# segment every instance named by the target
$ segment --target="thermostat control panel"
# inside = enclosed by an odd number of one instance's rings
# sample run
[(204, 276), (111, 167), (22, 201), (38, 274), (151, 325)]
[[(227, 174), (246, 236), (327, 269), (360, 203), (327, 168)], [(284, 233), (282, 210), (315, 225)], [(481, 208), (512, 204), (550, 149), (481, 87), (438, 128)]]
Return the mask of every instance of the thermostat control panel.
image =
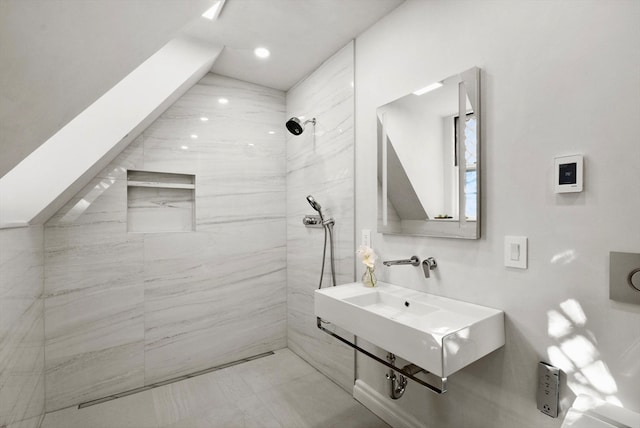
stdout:
[(583, 192), (583, 155), (573, 155), (571, 156), (556, 157), (554, 161), (555, 179), (555, 193), (560, 193)]

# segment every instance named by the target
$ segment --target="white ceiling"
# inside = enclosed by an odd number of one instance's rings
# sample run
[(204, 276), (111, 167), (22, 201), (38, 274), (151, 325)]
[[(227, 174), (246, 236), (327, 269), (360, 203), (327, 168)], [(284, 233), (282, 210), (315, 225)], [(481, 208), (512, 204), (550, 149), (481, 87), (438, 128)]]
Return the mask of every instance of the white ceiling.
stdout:
[[(316, 68), (326, 59), (405, 0), (227, 0), (217, 21), (201, 18), (186, 28), (185, 33), (226, 47), (211, 70), (216, 73), (278, 89), (287, 90)], [(266, 60), (257, 59), (253, 53), (254, 48), (259, 46), (267, 47), (272, 55)]]
[[(404, 0), (227, 0), (219, 19), (213, 22), (199, 16), (213, 4), (212, 0), (0, 0), (0, 177), (6, 173), (171, 39), (182, 32), (226, 47), (211, 71), (274, 88), (287, 90), (349, 41), (400, 4)], [(252, 53), (258, 44), (271, 49), (271, 58), (259, 61)]]

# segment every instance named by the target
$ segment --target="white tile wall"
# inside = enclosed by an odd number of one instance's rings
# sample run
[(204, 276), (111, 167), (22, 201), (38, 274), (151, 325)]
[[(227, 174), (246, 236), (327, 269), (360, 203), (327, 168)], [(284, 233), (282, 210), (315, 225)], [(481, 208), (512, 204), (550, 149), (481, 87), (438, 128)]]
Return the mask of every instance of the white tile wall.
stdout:
[[(47, 410), (53, 410), (285, 346), (285, 260), (285, 181), (284, 96), (283, 92), (209, 74), (177, 101), (88, 186), (48, 222), (45, 229), (46, 255), (45, 267), (47, 362)], [(196, 232), (139, 234), (126, 232), (126, 168), (196, 174)], [(218, 104), (218, 97), (228, 98), (229, 104)]]
[[(537, 410), (535, 400), (537, 362), (543, 360), (557, 365), (565, 371), (561, 389), (561, 408), (565, 411), (578, 392), (618, 402), (634, 411), (640, 410), (640, 307), (608, 300), (608, 251), (640, 252), (640, 148), (635, 118), (640, 117), (640, 44), (640, 3), (635, 1), (603, 2), (589, 0), (577, 2), (480, 2), (472, 1), (438, 2), (407, 1), (356, 40), (356, 193), (358, 199), (356, 229), (376, 229), (375, 157), (376, 107), (422, 86), (473, 66), (482, 68), (482, 100), (484, 117), (482, 239), (476, 241), (372, 235), (373, 246), (383, 258), (435, 256), (439, 267), (428, 281), (419, 270), (377, 268), (379, 278), (416, 289), (502, 309), (506, 312), (506, 347), (449, 377), (449, 392), (438, 397), (412, 383), (404, 397), (395, 403), (430, 427), (557, 428), (562, 420), (547, 417)], [(553, 194), (553, 157), (579, 153), (585, 156), (585, 192), (572, 195)], [(503, 267), (503, 241), (505, 234), (529, 237), (529, 270), (523, 271)], [(385, 395), (384, 370), (365, 358), (358, 358), (358, 376)]]
[(144, 323), (143, 234), (127, 234), (126, 176), (124, 168), (118, 168), (124, 164), (141, 166), (142, 141), (139, 137), (134, 143), (82, 191), (48, 221), (45, 227), (45, 321), (46, 343), (46, 400), (47, 412), (144, 385)]
[[(354, 211), (354, 45), (350, 43), (326, 61), (312, 74), (287, 93), (287, 117), (304, 115), (306, 119), (315, 117), (317, 121), (315, 128), (309, 123), (302, 135), (287, 135), (287, 279), (288, 347), (350, 392), (353, 385), (353, 353), (351, 349), (317, 329), (313, 306), (313, 292), (318, 286), (323, 246), (323, 230), (303, 227), (302, 219), (305, 214), (316, 214), (305, 199), (310, 193), (322, 207), (324, 214), (335, 219), (335, 230), (336, 279), (338, 284), (354, 281), (354, 239), (353, 235)], [(328, 257), (322, 287), (331, 286)]]
[(44, 413), (44, 366), (43, 283), (43, 228), (39, 226), (0, 230), (0, 368), (0, 426), (21, 427), (37, 427)]

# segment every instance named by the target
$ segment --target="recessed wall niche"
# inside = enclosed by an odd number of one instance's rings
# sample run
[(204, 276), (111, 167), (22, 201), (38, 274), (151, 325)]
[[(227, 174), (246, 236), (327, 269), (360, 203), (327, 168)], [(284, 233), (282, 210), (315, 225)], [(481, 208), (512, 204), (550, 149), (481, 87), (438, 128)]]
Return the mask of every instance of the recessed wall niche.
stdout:
[(189, 232), (195, 230), (195, 175), (160, 172), (129, 170), (127, 174), (127, 231), (134, 233)]

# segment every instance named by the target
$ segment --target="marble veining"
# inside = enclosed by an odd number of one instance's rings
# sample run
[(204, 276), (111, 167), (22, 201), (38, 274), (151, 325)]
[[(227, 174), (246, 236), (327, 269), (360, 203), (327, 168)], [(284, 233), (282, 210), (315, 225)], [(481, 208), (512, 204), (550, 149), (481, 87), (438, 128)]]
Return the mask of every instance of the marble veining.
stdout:
[[(285, 297), (282, 291), (285, 275), (284, 258), (284, 247), (256, 251), (250, 254), (217, 254), (221, 250), (211, 251), (194, 244), (188, 252), (174, 255), (168, 254), (146, 266), (147, 277), (145, 281), (146, 359), (146, 382), (150, 383), (284, 346), (284, 329)], [(155, 241), (150, 241), (149, 246), (155, 246)], [(251, 266), (247, 269), (248, 260)]]
[[(319, 229), (309, 229), (302, 226), (301, 218), (306, 214), (315, 214), (304, 198), (310, 193), (322, 205), (325, 215), (333, 217), (336, 221), (334, 229), (336, 264), (336, 279), (339, 284), (354, 281), (354, 242), (353, 235), (354, 213), (354, 139), (353, 44), (351, 43), (329, 59), (311, 75), (287, 93), (287, 116), (317, 117), (316, 128), (309, 126), (301, 136), (287, 136), (287, 331), (288, 345), (291, 349), (348, 391), (353, 388), (353, 351), (317, 329), (313, 308), (313, 291), (318, 287), (323, 243), (323, 231)], [(326, 265), (323, 286), (330, 286), (330, 269)]]
[(30, 227), (0, 230), (0, 426), (19, 427), (37, 427), (44, 412), (44, 362), (43, 271), (44, 258), (43, 253), (43, 229), (40, 225)]
[(127, 227), (130, 232), (142, 233), (169, 232), (189, 232), (194, 230), (194, 189), (156, 188), (129, 186), (127, 190), (128, 205), (127, 210)]
[(41, 428), (179, 428), (239, 428), (262, 427), (285, 428), (295, 427), (364, 428), (388, 428), (388, 426), (336, 385), (288, 349), (280, 349), (272, 355), (125, 397), (82, 409), (70, 408), (47, 414)]
[[(143, 243), (142, 236), (127, 233), (126, 216), (126, 175), (105, 178), (121, 162), (130, 164), (129, 158), (139, 159), (140, 148), (124, 152), (91, 183), (45, 224), (45, 294), (46, 382), (47, 412), (143, 385), (144, 379), (144, 312), (142, 271), (143, 265), (142, 255)], [(80, 212), (77, 207), (82, 200), (89, 202)]]
[[(146, 362), (145, 379), (147, 383), (157, 381), (285, 346), (285, 290), (285, 201), (284, 139), (282, 133), (269, 134), (284, 122), (284, 95), (280, 92), (216, 75), (207, 75), (145, 131), (145, 169), (187, 169), (196, 173), (196, 233), (177, 236), (158, 234), (145, 236), (145, 352)], [(226, 97), (230, 104), (222, 105), (217, 102), (219, 97)]]
[[(47, 410), (57, 409), (275, 349), (286, 345), (286, 187), (283, 92), (220, 76), (208, 74), (165, 112), (45, 225), (45, 289)], [(170, 190), (158, 195), (156, 207), (145, 206), (135, 188), (127, 199), (127, 169), (195, 174), (194, 213), (188, 214), (184, 192)], [(171, 206), (171, 217), (179, 223), (191, 215), (194, 231), (178, 233), (162, 231), (147, 213)], [(127, 233), (130, 209), (136, 211), (136, 224), (144, 224), (144, 233)], [(229, 99), (227, 106), (217, 103), (220, 96)]]

